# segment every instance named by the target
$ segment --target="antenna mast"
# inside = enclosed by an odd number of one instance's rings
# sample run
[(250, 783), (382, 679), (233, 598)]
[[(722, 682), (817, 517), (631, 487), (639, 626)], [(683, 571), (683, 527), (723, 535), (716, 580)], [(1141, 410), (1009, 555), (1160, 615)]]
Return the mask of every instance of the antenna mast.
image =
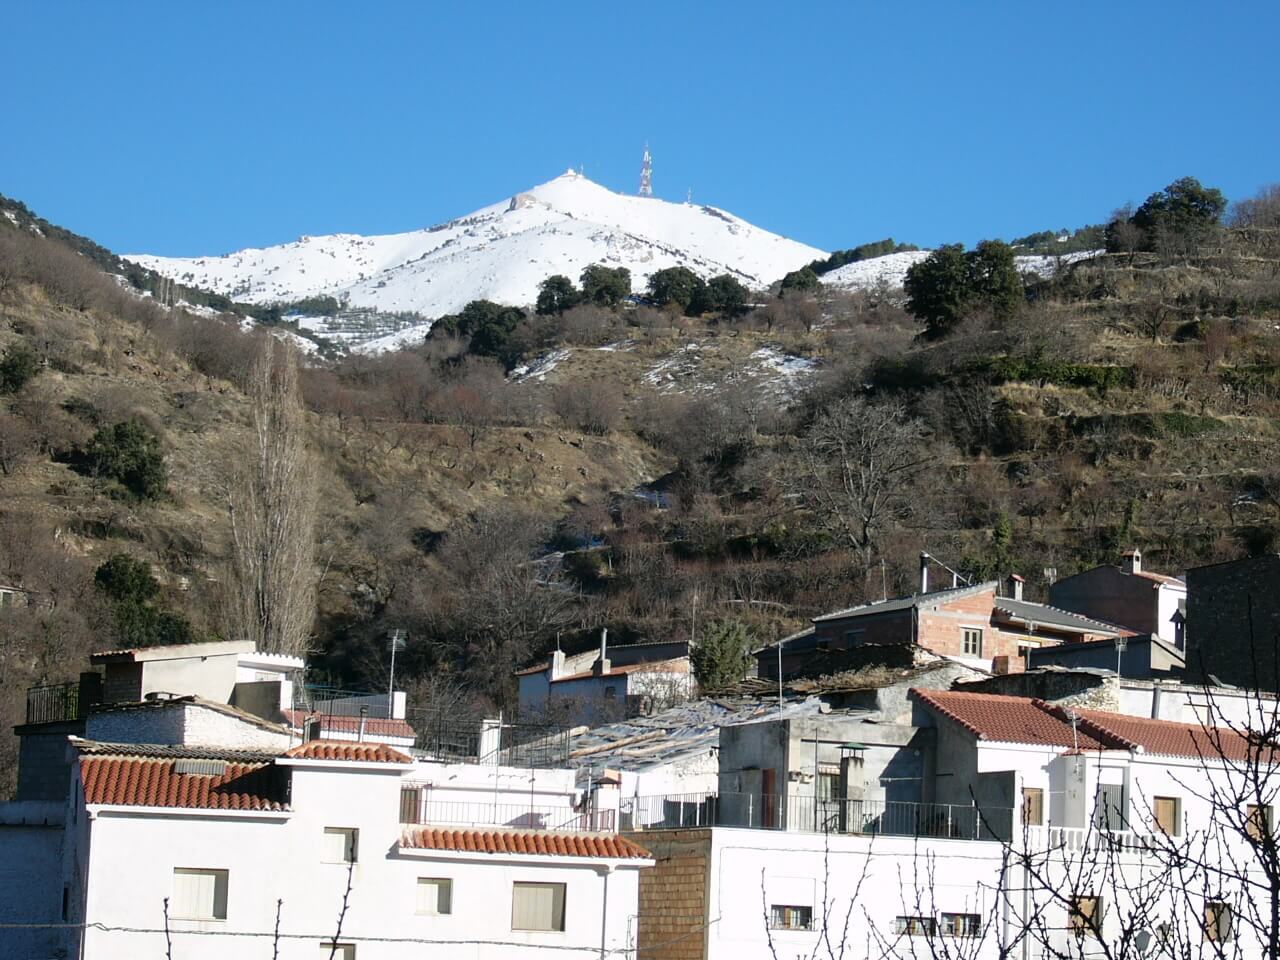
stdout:
[(653, 193), (652, 188), (652, 158), (647, 143), (646, 144), (643, 156), (640, 183), (638, 195), (644, 197), (652, 197)]

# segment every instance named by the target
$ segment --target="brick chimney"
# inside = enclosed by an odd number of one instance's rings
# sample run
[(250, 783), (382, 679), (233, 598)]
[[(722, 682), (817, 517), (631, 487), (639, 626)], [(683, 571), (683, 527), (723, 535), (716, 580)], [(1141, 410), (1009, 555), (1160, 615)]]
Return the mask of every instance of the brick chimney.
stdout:
[(1129, 548), (1124, 552), (1122, 562), (1122, 569), (1125, 574), (1136, 574), (1142, 572), (1142, 558), (1141, 551), (1137, 548)]
[(1015, 573), (1011, 573), (1006, 579), (1005, 585), (1006, 597), (1019, 601), (1023, 600), (1023, 591), (1025, 580), (1023, 577)]

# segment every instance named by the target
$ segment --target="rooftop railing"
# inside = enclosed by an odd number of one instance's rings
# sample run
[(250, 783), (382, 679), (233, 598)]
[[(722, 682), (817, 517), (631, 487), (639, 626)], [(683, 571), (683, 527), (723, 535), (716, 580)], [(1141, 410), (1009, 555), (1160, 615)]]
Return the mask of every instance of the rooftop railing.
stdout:
[(89, 704), (83, 703), (80, 694), (80, 686), (78, 682), (33, 687), (27, 690), (26, 723), (31, 724), (78, 720), (83, 719)]
[(485, 826), (539, 830), (552, 830), (612, 832), (616, 829), (616, 818), (613, 810), (594, 810), (580, 811), (568, 806), (536, 806), (527, 804), (497, 803), (482, 801), (442, 801), (432, 799), (424, 788), (407, 785), (402, 788), (400, 820), (404, 824), (413, 824), (481, 827)]
[(972, 806), (930, 803), (816, 798), (810, 796), (733, 793), (651, 796), (623, 800), (621, 829), (653, 829), (710, 826), (817, 833), (922, 837), (970, 840), (989, 840), (1008, 836), (1013, 824), (1013, 810), (1006, 808), (981, 809)]

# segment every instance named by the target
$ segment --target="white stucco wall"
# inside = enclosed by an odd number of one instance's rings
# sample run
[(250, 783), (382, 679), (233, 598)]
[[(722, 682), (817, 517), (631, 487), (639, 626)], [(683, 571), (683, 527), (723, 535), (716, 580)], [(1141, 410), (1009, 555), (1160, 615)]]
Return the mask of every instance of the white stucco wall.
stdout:
[[(85, 956), (94, 960), (120, 960), (164, 955), (161, 904), (171, 893), (175, 866), (229, 870), (226, 921), (172, 921), (176, 956), (191, 960), (272, 954), (270, 932), (275, 925), (277, 900), (282, 900), (280, 960), (317, 960), (321, 940), (333, 933), (347, 880), (347, 866), (321, 862), (321, 838), (325, 827), (356, 827), (359, 831), (359, 850), (341, 941), (356, 943), (358, 960), (417, 958), (433, 948), (421, 942), (390, 942), (397, 939), (440, 942), (441, 956), (474, 960), (522, 957), (579, 957), (600, 947), (603, 933), (607, 950), (626, 948), (638, 896), (637, 865), (588, 859), (397, 850), (400, 770), (322, 767), (304, 762), (294, 767), (293, 813), (286, 816), (169, 816), (101, 811), (93, 822), (87, 919), (156, 932), (90, 931)], [(562, 932), (511, 931), (511, 884), (516, 881), (566, 883), (566, 929)], [(416, 915), (418, 877), (441, 877), (453, 880), (453, 914), (443, 917)], [(201, 929), (235, 936), (198, 936)]]
[(282, 752), (297, 742), (286, 730), (275, 730), (199, 704), (180, 703), (152, 705), (135, 709), (109, 710), (90, 714), (86, 722), (86, 739), (109, 743), (183, 744), (269, 752)]

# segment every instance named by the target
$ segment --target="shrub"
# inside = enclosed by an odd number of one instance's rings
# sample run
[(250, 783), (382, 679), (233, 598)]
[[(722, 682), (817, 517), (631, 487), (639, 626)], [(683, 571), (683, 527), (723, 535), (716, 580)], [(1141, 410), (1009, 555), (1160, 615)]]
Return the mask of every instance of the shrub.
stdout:
[(95, 476), (106, 477), (119, 483), (130, 496), (139, 500), (150, 500), (158, 498), (166, 492), (168, 473), (158, 437), (140, 420), (133, 418), (108, 427), (100, 428), (87, 443), (81, 458), (83, 470)]
[(161, 586), (152, 574), (148, 565), (125, 554), (115, 554), (97, 568), (94, 574), (94, 585), (114, 602), (145, 603), (155, 598), (159, 592)]
[(35, 354), (23, 345), (15, 344), (7, 349), (0, 361), (0, 394), (11, 394), (17, 392), (38, 374), (40, 366), (39, 361)]
[(131, 648), (190, 643), (196, 639), (190, 622), (181, 614), (155, 606), (152, 602), (160, 593), (160, 585), (152, 574), (148, 565), (125, 554), (114, 554), (94, 572), (94, 584), (111, 603), (117, 642)]

